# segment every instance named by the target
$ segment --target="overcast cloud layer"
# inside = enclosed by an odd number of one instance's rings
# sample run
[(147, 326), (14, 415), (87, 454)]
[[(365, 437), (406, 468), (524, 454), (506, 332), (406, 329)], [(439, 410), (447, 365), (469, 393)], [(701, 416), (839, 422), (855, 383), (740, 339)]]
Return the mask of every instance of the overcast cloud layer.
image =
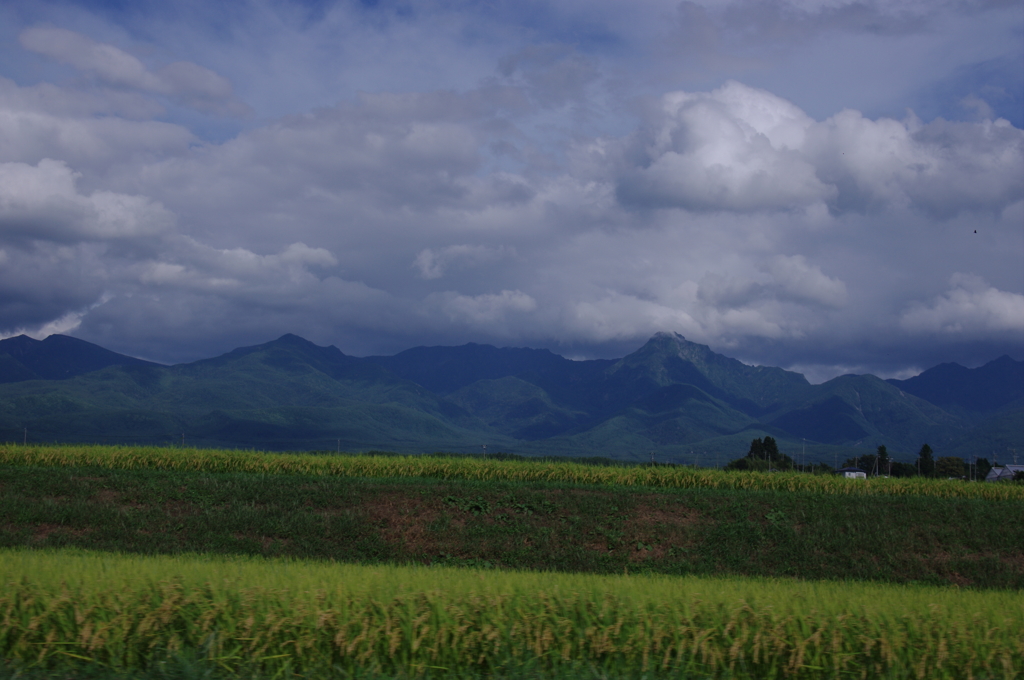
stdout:
[(0, 335), (68, 333), (129, 354), (169, 363), (201, 358), (291, 332), (355, 355), (392, 353), (415, 345), (475, 342), (548, 348), (571, 357), (621, 357), (659, 330), (675, 331), (742, 361), (795, 368), (816, 382), (848, 371), (905, 377), (944, 360), (976, 365), (1005, 353), (1024, 358), (1024, 2), (817, 0), (666, 2), (288, 2), (68, 3), (17, 0), (0, 5)]

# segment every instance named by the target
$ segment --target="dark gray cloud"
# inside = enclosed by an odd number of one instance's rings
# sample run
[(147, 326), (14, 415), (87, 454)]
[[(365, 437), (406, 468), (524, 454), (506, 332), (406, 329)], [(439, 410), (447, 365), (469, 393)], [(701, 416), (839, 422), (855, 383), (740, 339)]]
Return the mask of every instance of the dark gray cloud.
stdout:
[[(975, 363), (1024, 346), (1024, 130), (999, 115), (991, 90), (957, 94), (935, 118), (878, 115), (878, 100), (857, 93), (875, 88), (916, 98), (895, 77), (845, 65), (841, 96), (825, 98), (812, 80), (802, 87), (792, 60), (821, 58), (823, 38), (834, 38), (846, 59), (859, 49), (914, 56), (928, 74), (953, 73), (994, 52), (1017, 49), (978, 38), (998, 34), (1007, 9), (996, 4), (862, 3), (669, 3), (630, 9), (603, 3), (537, 5), (548, 21), (529, 19), (514, 5), (424, 5), (412, 14), (327, 3), (315, 15), (257, 1), (240, 13), (218, 15), (233, 31), (188, 26), (156, 10), (122, 15), (77, 9), (90, 33), (23, 4), (0, 14), (19, 25), (14, 63), (41, 65), (36, 78), (21, 69), (0, 70), (0, 334), (68, 332), (130, 354), (181, 362), (292, 332), (355, 354), (388, 353), (419, 344), (489, 343), (548, 347), (572, 356), (611, 356), (627, 352), (658, 330), (674, 331), (752, 363), (792, 366), (819, 380), (849, 370), (904, 375), (946, 359)], [(959, 40), (949, 30), (953, 18), (967, 27)], [(985, 82), (1016, 87), (1012, 73)], [(953, 44), (960, 57), (933, 54)], [(698, 66), (713, 75), (685, 76)]]

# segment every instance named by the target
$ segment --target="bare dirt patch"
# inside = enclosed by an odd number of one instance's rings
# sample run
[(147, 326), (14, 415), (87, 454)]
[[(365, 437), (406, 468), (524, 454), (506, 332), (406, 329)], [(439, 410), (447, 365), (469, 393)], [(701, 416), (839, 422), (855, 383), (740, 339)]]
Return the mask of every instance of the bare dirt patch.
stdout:
[(169, 517), (180, 517), (193, 516), (199, 514), (199, 511), (194, 504), (186, 501), (175, 500), (166, 501), (162, 504), (162, 508), (165, 514)]
[(656, 497), (638, 499), (637, 505), (630, 513), (624, 525), (625, 538), (630, 541), (631, 554), (630, 559), (635, 562), (665, 559), (671, 548), (692, 548), (696, 543), (694, 527), (715, 522), (697, 510), (679, 503), (667, 503)]
[(944, 574), (949, 580), (958, 585), (971, 585), (972, 581), (954, 571), (951, 564), (954, 560), (962, 562), (975, 563), (985, 560), (994, 560), (1009, 566), (1018, 573), (1024, 573), (1024, 551), (1008, 555), (990, 551), (955, 556), (944, 550), (937, 550), (925, 558), (937, 572)]
[(953, 572), (946, 575), (946, 578), (953, 584), (959, 587), (964, 587), (969, 586), (973, 583), (968, 579), (955, 572)]
[(275, 537), (263, 536), (259, 538), (263, 552), (267, 552), (272, 546), (276, 544), (281, 548), (287, 548), (292, 542), (291, 538), (281, 537)]
[(292, 543), (292, 539), (286, 537), (251, 534), (240, 532), (234, 532), (230, 535), (236, 540), (241, 541), (253, 541), (261, 546), (262, 551), (267, 552), (275, 544), (281, 548), (286, 548)]
[(117, 504), (123, 494), (114, 490), (105, 488), (97, 491), (90, 496), (89, 501), (91, 502), (110, 505)]
[(710, 519), (705, 517), (697, 510), (680, 504), (676, 505), (653, 505), (649, 502), (641, 501), (631, 513), (627, 525), (639, 527), (650, 527), (660, 525), (673, 528), (678, 528), (710, 523)]
[[(387, 492), (378, 494), (364, 501), (361, 507), (366, 514), (368, 520), (381, 527), (381, 534), (384, 541), (391, 545), (401, 545), (411, 553), (431, 553), (439, 551), (443, 542), (438, 540), (436, 533), (430, 529), (430, 525), (440, 518), (442, 510), (439, 501), (425, 501), (420, 498), (413, 498), (400, 492)], [(452, 518), (451, 525), (452, 529), (461, 530), (465, 525), (465, 521), (459, 518)]]
[(32, 529), (32, 533), (30, 541), (34, 543), (40, 543), (46, 540), (51, 536), (81, 537), (86, 535), (92, 531), (92, 529), (86, 528), (77, 528), (69, 527), (64, 525), (48, 523), (36, 524)]
[(109, 490), (105, 490), (90, 498), (90, 501), (102, 503), (108, 505), (115, 505), (120, 509), (142, 510), (148, 507), (146, 504), (134, 499), (124, 499), (125, 493)]

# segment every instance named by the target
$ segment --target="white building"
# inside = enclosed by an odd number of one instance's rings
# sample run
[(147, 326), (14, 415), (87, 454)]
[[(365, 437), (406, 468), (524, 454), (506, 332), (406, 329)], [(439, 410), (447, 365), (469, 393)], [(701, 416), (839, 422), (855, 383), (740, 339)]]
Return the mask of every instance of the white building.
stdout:
[(836, 471), (836, 474), (842, 474), (845, 478), (858, 479), (867, 479), (867, 474), (864, 470), (854, 467), (845, 467)]

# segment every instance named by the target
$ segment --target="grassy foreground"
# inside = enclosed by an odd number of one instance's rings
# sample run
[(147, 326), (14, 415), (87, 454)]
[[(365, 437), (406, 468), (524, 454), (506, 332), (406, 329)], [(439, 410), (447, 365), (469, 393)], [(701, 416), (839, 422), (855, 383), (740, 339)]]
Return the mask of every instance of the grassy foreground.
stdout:
[(1024, 670), (1024, 600), (1003, 593), (934, 588), (769, 580), (573, 575), (384, 566), (366, 567), (313, 562), (199, 557), (147, 557), (71, 552), (0, 550), (0, 653), (12, 668), (41, 670), (79, 665), (117, 670), (158, 668), (174, 657), (189, 656), (202, 667), (245, 676), (343, 677), (367, 672), (390, 677), (452, 677), (488, 674), (498, 677), (700, 677), (747, 678), (854, 677), (921, 678), (1014, 678)]
[(736, 473), (710, 469), (660, 466), (620, 468), (556, 462), (506, 461), (414, 456), (379, 457), (375, 456), (279, 454), (249, 451), (144, 447), (119, 447), (84, 445), (25, 446), (0, 444), (0, 464), (55, 466), (94, 466), (125, 470), (144, 469), (214, 472), (233, 472), (381, 478), (420, 477), (449, 480), (528, 482), (564, 482), (580, 484), (684, 488), (796, 491), (841, 495), (931, 496), (945, 498), (974, 498), (990, 500), (1024, 500), (1024, 485), (992, 484), (918, 478), (851, 480), (837, 477), (792, 473)]

